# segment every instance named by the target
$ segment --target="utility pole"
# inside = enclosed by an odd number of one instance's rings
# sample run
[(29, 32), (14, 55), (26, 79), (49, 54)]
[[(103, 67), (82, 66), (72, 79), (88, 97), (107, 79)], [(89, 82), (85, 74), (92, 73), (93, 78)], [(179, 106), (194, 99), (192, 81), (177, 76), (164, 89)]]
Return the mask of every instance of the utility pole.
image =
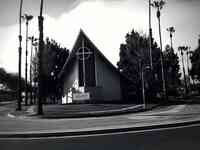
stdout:
[(143, 109), (147, 108), (146, 107), (145, 96), (145, 87), (144, 74), (143, 70), (144, 66), (142, 65), (144, 65), (142, 59), (139, 60), (140, 70), (141, 81), (142, 89), (142, 93), (143, 105)]
[(34, 37), (33, 36), (29, 38), (31, 41), (31, 49), (30, 62), (30, 70), (29, 71), (30, 75), (29, 73), (30, 81), (30, 104), (32, 105), (33, 104), (33, 100), (32, 87), (32, 57), (33, 47), (33, 43)]
[(18, 66), (18, 95), (17, 106), (16, 110), (21, 111), (22, 94), (22, 90), (21, 77), (21, 59), (22, 49), (21, 45), (22, 41), (21, 28), (21, 24), (22, 8), (23, 0), (20, 0), (20, 4), (19, 19), (19, 37), (18, 35), (19, 41), (19, 46), (18, 51), (19, 55)]
[(146, 109), (146, 103), (145, 88), (145, 84), (144, 73), (144, 69), (147, 69), (145, 68), (144, 67), (144, 52), (142, 51), (139, 52), (141, 53), (136, 52), (134, 53), (138, 56), (139, 70), (139, 74), (141, 81), (142, 94), (143, 108), (144, 109)]
[(27, 61), (28, 53), (28, 24), (31, 19), (33, 19), (33, 16), (31, 15), (24, 14), (26, 15), (23, 16), (26, 21), (26, 44), (25, 59), (25, 106), (29, 105), (28, 104), (28, 84), (27, 73), (28, 65)]
[(39, 61), (38, 68), (39, 72), (38, 77), (39, 78), (38, 85), (39, 90), (38, 97), (38, 115), (42, 115), (43, 113), (43, 105), (42, 107), (44, 96), (42, 95), (44, 95), (43, 91), (44, 93), (43, 77), (42, 62), (43, 56), (42, 58), (44, 48), (43, 33), (43, 21), (44, 19), (42, 15), (43, 9), (43, 0), (41, 0), (40, 7), (40, 16), (38, 16), (39, 26), (39, 50), (38, 55)]

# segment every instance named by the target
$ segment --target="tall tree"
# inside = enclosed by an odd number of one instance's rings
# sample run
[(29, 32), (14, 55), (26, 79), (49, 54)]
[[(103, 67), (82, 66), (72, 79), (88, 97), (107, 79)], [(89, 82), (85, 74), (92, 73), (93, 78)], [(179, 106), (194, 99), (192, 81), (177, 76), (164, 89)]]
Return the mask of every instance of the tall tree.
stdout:
[(151, 86), (154, 86), (155, 88), (155, 84), (150, 81), (153, 81), (152, 78), (148, 69), (150, 67), (149, 50), (149, 38), (144, 35), (140, 35), (137, 31), (133, 30), (132, 29), (131, 33), (127, 33), (125, 37), (126, 41), (126, 43), (120, 45), (120, 59), (118, 63), (117, 63), (119, 71), (132, 81), (133, 85), (129, 85), (133, 88), (135, 84), (135, 88), (130, 89), (134, 91), (135, 91), (139, 97), (142, 97), (142, 84), (141, 79), (142, 81), (141, 74), (141, 68), (144, 73), (145, 87), (146, 95), (158, 92), (160, 88), (159, 85), (160, 85), (161, 73), (159, 67), (160, 69), (160, 51), (157, 47), (157, 44), (154, 42), (152, 42), (152, 46), (153, 66), (154, 70), (157, 75), (158, 79), (157, 82), (158, 84), (155, 89)]
[[(6, 86), (7, 87), (11, 90), (17, 92), (18, 90), (18, 75), (15, 73), (8, 73), (4, 68), (0, 68), (0, 83)], [(21, 79), (21, 82), (22, 92), (25, 88), (25, 81), (22, 77)]]
[(162, 43), (161, 28), (161, 22), (160, 18), (161, 14), (161, 10), (165, 4), (165, 1), (163, 0), (154, 0), (152, 4), (153, 7), (157, 9), (157, 13), (156, 13), (158, 21), (159, 29), (160, 45), (161, 55), (160, 59), (161, 57), (161, 68), (162, 74), (163, 90), (164, 97), (165, 99), (167, 98), (166, 91), (166, 83), (164, 71), (163, 57), (162, 48)]
[(18, 93), (17, 106), (16, 110), (21, 111), (22, 94), (22, 90), (21, 79), (21, 63), (22, 59), (21, 61), (22, 49), (22, 41), (21, 28), (22, 10), (23, 0), (20, 0), (19, 19), (19, 37), (18, 35), (19, 42), (19, 46), (18, 51), (19, 55), (18, 64)]
[(43, 19), (44, 21), (43, 14), (43, 0), (41, 0), (40, 3), (40, 15), (38, 16), (39, 30), (39, 43), (38, 60), (38, 108), (37, 112), (38, 110), (38, 115), (42, 115), (43, 113), (43, 102), (44, 98), (45, 98), (43, 94), (44, 93), (43, 89), (44, 90), (43, 81), (45, 78), (43, 76), (42, 64), (43, 64), (42, 60), (43, 56), (42, 56), (44, 48), (43, 33)]
[(55, 99), (59, 97), (59, 82), (57, 76), (58, 74), (61, 70), (69, 55), (69, 50), (60, 46), (55, 40), (49, 40), (48, 37), (45, 43), (45, 46), (43, 62), (44, 62), (43, 67), (45, 79), (44, 84), (46, 90), (45, 91), (47, 97), (52, 97), (55, 102)]
[(166, 65), (164, 65), (166, 77), (167, 85), (166, 83), (167, 87), (167, 91), (169, 95), (176, 95), (177, 93), (177, 89), (179, 86), (181, 81), (180, 80), (181, 74), (179, 72), (180, 70), (179, 59), (177, 54), (175, 54), (173, 49), (170, 45), (166, 45), (165, 50), (163, 54), (164, 54), (164, 64)]
[(200, 81), (200, 37), (199, 35), (198, 46), (193, 52), (191, 58), (190, 56), (191, 60), (192, 67), (190, 72), (192, 79), (199, 81)]

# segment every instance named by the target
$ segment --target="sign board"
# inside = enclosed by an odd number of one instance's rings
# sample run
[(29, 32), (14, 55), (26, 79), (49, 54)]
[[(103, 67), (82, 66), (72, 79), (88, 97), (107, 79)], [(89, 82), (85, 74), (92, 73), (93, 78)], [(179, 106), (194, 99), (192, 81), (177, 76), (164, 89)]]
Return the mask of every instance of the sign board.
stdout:
[(73, 100), (81, 101), (82, 100), (89, 100), (90, 98), (90, 93), (86, 92), (88, 93), (74, 93), (73, 96)]

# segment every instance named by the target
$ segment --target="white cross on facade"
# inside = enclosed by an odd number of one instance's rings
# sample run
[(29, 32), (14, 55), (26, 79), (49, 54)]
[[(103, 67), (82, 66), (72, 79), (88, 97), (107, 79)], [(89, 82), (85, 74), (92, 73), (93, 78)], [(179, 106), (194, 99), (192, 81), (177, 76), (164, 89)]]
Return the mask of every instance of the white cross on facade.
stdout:
[[(85, 48), (84, 38), (82, 41), (82, 47), (79, 48), (77, 53), (76, 54), (81, 61), (82, 59), (83, 68), (83, 83), (85, 88), (86, 83), (85, 82), (85, 60), (89, 58), (89, 56), (93, 53), (89, 51), (91, 50), (90, 49), (86, 47)], [(85, 51), (86, 50), (88, 51)], [(81, 57), (82, 55), (82, 58)]]

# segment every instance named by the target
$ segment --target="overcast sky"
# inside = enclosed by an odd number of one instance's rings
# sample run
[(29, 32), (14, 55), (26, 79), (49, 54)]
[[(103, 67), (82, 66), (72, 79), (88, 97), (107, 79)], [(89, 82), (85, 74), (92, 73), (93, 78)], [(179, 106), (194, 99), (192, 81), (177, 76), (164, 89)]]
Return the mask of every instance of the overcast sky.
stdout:
[[(140, 32), (148, 34), (148, 0), (44, 0), (44, 35), (54, 39), (63, 46), (64, 46), (70, 49), (73, 45), (80, 28), (82, 28), (87, 35), (94, 43), (114, 65), (119, 59), (119, 49), (120, 43), (124, 42), (124, 36), (134, 28)], [(197, 47), (197, 40), (200, 33), (200, 0), (168, 0), (162, 11), (161, 18), (161, 23), (164, 46), (169, 43), (169, 33), (167, 33), (166, 28), (170, 26), (174, 26), (176, 30), (174, 37), (174, 47), (176, 50), (179, 45), (189, 45), (193, 49)], [(0, 0), (0, 42), (1, 40), (0, 49), (0, 67), (3, 67), (10, 72), (17, 72), (18, 68), (18, 30), (19, 0)], [(34, 19), (31, 21), (29, 26), (31, 35), (38, 37), (38, 24), (37, 17), (39, 14), (40, 0), (24, 0), (23, 9), (23, 14), (26, 13), (34, 15)], [(156, 11), (152, 9), (152, 20), (153, 36), (159, 44), (158, 33), (158, 28), (156, 15)], [(23, 42), (25, 41), (25, 26), (24, 22), (22, 26), (23, 30)], [(24, 56), (25, 45), (23, 44), (23, 58)]]

